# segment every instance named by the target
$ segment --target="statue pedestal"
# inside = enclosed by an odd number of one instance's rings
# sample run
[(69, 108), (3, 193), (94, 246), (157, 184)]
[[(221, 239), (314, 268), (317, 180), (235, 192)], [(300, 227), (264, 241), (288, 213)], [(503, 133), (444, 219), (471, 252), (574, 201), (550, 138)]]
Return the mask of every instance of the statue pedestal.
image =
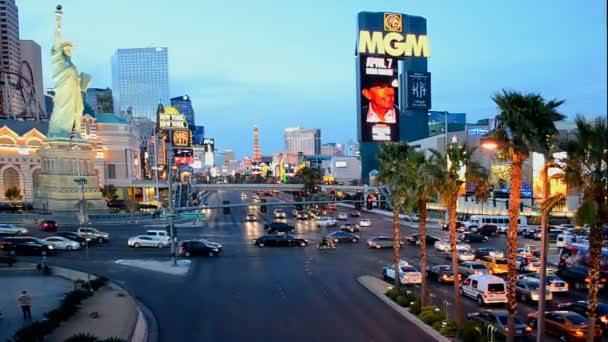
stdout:
[(87, 181), (84, 185), (84, 196), (87, 210), (106, 211), (107, 206), (100, 191), (94, 167), (95, 153), (91, 144), (87, 142), (78, 140), (71, 143), (65, 140), (49, 139), (45, 148), (38, 150), (42, 168), (33, 203), (35, 209), (54, 211), (76, 211), (80, 209), (81, 187), (74, 179), (83, 178)]

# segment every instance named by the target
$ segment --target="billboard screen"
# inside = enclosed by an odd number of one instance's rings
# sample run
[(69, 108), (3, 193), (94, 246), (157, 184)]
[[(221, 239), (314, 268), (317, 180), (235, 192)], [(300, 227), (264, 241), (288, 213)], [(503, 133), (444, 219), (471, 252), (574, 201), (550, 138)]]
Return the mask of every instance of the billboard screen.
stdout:
[(190, 147), (191, 145), (191, 131), (189, 130), (174, 130), (172, 131), (171, 132), (171, 142), (173, 146), (178, 147)]
[(431, 80), (430, 73), (426, 72), (409, 72), (406, 74), (407, 80), (407, 92), (406, 101), (408, 109), (421, 109), (428, 110), (431, 106), (431, 83), (430, 85)]
[(395, 58), (387, 57), (361, 56), (360, 71), (360, 86), (361, 106), (360, 110), (361, 130), (361, 137), (363, 142), (390, 142), (399, 140), (399, 110), (397, 106), (398, 92), (399, 85), (397, 60)]

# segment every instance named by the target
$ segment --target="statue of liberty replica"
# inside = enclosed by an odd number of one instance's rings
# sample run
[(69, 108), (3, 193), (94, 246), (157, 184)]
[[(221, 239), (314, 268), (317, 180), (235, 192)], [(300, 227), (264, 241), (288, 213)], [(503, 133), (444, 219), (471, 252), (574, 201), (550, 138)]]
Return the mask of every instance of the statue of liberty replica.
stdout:
[(86, 214), (88, 209), (106, 210), (107, 206), (100, 193), (94, 165), (96, 155), (92, 145), (85, 137), (81, 137), (81, 122), (84, 108), (82, 93), (87, 89), (91, 82), (91, 75), (80, 73), (72, 62), (73, 44), (67, 41), (62, 41), (61, 36), (63, 13), (61, 5), (57, 5), (55, 13), (55, 34), (54, 45), (51, 51), (53, 74), (53, 80), (55, 84), (54, 106), (50, 120), (45, 147), (38, 150), (41, 161), (42, 169), (35, 189), (34, 208), (52, 212), (61, 211), (68, 211), (79, 212), (80, 223), (87, 221)]

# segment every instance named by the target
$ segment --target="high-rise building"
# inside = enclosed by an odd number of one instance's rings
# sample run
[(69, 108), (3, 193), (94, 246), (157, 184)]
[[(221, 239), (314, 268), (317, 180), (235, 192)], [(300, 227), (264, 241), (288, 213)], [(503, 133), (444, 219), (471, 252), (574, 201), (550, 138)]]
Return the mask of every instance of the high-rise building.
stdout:
[(189, 127), (195, 127), (195, 115), (191, 101), (189, 95), (184, 95), (182, 96), (174, 97), (170, 99), (171, 106), (177, 109), (180, 113), (184, 115)]
[(259, 131), (257, 127), (258, 126), (254, 126), (253, 131), (253, 140), (254, 138), (253, 147), (253, 162), (257, 163), (261, 163), (262, 161), (260, 148), (259, 143)]
[(337, 152), (337, 144), (335, 143), (326, 143), (321, 146), (321, 155), (335, 156)]
[(222, 153), (222, 157), (223, 165), (225, 166), (232, 162), (235, 162), (236, 160), (236, 156), (234, 151), (232, 150), (223, 150)]
[(156, 110), (159, 102), (166, 106), (170, 106), (169, 93), (168, 60), (168, 50), (164, 46), (154, 48), (140, 48), (118, 49), (112, 57), (112, 84), (114, 113), (119, 115), (131, 108), (134, 117), (143, 117), (156, 121)]
[(21, 65), (21, 71), (22, 75), (31, 80), (33, 84), (27, 87), (24, 91), (29, 93), (24, 94), (27, 102), (24, 105), (24, 110), (27, 116), (39, 118), (41, 117), (47, 117), (44, 108), (44, 93), (43, 82), (42, 59), (41, 46), (32, 40), (20, 40), (20, 56), (22, 63), (26, 61), (27, 65)]
[(189, 126), (190, 129), (192, 133), (192, 144), (195, 145), (200, 145), (204, 144), (205, 134), (205, 127), (201, 125), (196, 125), (194, 126)]
[(286, 154), (289, 156), (290, 160), (300, 152), (306, 155), (317, 155), (321, 153), (321, 130), (316, 128), (309, 129), (297, 127), (295, 128), (287, 128), (284, 130), (285, 150)]
[[(96, 114), (101, 113), (113, 113), (113, 103), (112, 90), (109, 88), (104, 89), (102, 88), (89, 88), (84, 95), (84, 100)], [(120, 113), (116, 113), (116, 115), (120, 115)]]
[[(5, 70), (14, 73), (20, 74), (21, 70), (21, 60), (19, 34), (19, 26), (18, 9), (15, 0), (4, 0), (0, 2), (0, 28), (0, 71)], [(18, 83), (18, 77), (8, 73), (0, 72), (0, 117), (4, 117), (8, 118), (12, 115), (20, 114), (23, 110), (23, 105), (20, 97), (13, 93), (17, 91), (10, 85)]]
[(343, 156), (358, 156), (359, 154), (359, 144), (355, 142), (351, 139), (349, 139), (344, 146)]

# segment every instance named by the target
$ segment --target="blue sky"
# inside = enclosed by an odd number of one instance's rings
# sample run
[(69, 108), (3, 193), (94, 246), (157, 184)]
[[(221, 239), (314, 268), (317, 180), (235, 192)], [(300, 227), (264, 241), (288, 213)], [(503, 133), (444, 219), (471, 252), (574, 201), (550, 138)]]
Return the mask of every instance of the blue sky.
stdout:
[[(239, 156), (252, 153), (252, 125), (257, 124), (260, 129), (262, 154), (269, 154), (283, 150), (283, 128), (297, 126), (322, 128), (323, 142), (343, 142), (356, 136), (355, 76), (354, 53), (356, 30), (356, 14), (360, 11), (390, 11), (426, 17), (432, 54), (429, 63), (433, 86), (432, 93), (433, 109), (467, 113), (469, 122), (496, 114), (496, 109), (490, 97), (502, 88), (539, 92), (547, 98), (566, 99), (563, 113), (571, 117), (580, 112), (589, 116), (606, 115), (607, 100), (606, 77), (606, 2), (602, 0), (574, 1), (559, 0), (467, 1), (416, 0), (412, 1), (309, 0), (305, 1), (243, 0), (175, 0), (170, 3), (158, 0), (114, 0), (98, 1), (64, 0), (64, 39), (75, 42), (74, 60), (80, 71), (93, 74), (93, 87), (111, 87), (110, 58), (117, 48), (165, 46), (169, 48), (170, 96), (189, 94), (194, 102), (197, 123), (206, 125), (206, 136), (215, 138), (219, 149), (235, 149)], [(38, 0), (16, 0), (19, 7), (21, 39), (34, 39), (43, 47), (44, 87), (51, 87), (49, 53), (53, 41), (54, 9), (58, 1)]]

